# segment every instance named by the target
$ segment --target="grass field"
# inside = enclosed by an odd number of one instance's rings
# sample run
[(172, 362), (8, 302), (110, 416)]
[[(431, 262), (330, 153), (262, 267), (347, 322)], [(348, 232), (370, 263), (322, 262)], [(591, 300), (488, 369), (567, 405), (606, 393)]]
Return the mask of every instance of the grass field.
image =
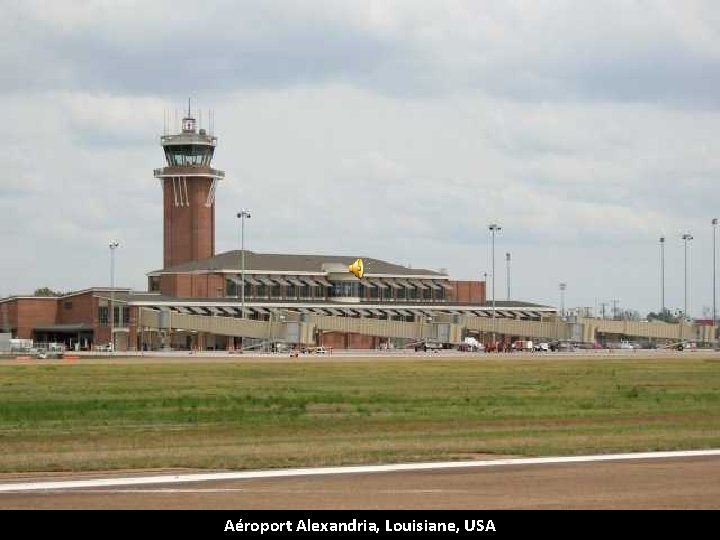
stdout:
[(609, 360), (574, 358), (515, 359), (469, 358), (394, 361), (386, 359), (330, 363), (313, 361), (161, 364), (40, 364), (0, 366), (0, 472), (174, 468), (246, 469), (411, 461), (467, 459), (490, 455), (551, 455), (708, 448), (720, 448), (720, 358), (698, 355), (657, 359)]

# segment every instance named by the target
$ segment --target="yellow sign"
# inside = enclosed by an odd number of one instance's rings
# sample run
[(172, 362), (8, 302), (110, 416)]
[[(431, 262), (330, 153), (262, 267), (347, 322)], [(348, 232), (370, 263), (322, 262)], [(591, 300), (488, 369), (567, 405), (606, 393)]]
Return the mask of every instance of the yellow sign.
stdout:
[(349, 265), (348, 270), (353, 274), (359, 279), (363, 278), (364, 268), (362, 259), (357, 259), (353, 264)]

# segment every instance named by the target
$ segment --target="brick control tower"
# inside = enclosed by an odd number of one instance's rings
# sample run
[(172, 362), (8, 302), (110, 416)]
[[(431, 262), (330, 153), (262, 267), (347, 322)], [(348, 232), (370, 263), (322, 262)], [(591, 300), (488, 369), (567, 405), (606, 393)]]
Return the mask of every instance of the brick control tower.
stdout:
[(188, 101), (187, 115), (182, 119), (182, 129), (180, 134), (166, 134), (160, 137), (167, 163), (166, 167), (154, 170), (154, 176), (160, 180), (163, 188), (164, 212), (164, 268), (184, 263), (208, 258), (214, 256), (215, 208), (214, 199), (217, 182), (225, 177), (225, 172), (210, 167), (218, 137), (206, 133), (205, 129), (198, 129)]

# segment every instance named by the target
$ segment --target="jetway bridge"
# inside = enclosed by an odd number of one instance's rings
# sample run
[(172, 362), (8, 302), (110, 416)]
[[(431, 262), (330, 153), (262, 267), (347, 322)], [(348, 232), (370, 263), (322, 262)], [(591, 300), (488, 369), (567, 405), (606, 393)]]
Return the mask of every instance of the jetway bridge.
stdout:
[(423, 317), (414, 322), (359, 317), (329, 316), (301, 313), (290, 310), (270, 311), (269, 320), (260, 321), (230, 317), (186, 314), (172, 311), (141, 308), (138, 317), (138, 331), (161, 332), (188, 332), (308, 345), (317, 343), (319, 333), (332, 332), (370, 336), (381, 338), (414, 340), (431, 339), (458, 345), (468, 334), (486, 337), (495, 334), (498, 340), (509, 338), (555, 341), (560, 340), (589, 343), (629, 340), (643, 340), (661, 342), (690, 341), (713, 343), (713, 327), (686, 323), (682, 324), (636, 321), (616, 321), (582, 318), (568, 322), (556, 317), (538, 321), (458, 315), (440, 314), (430, 320)]

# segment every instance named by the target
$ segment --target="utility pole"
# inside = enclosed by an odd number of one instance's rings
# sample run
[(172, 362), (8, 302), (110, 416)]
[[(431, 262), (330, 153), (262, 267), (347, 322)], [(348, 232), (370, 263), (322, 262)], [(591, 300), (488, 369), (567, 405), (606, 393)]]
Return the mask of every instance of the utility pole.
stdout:
[[(111, 352), (115, 353), (115, 320), (114, 316), (115, 300), (115, 291), (114, 289), (115, 285), (114, 281), (115, 271), (115, 256), (114, 258), (115, 250), (121, 245), (116, 241), (111, 241), (109, 244), (111, 259), (110, 278), (111, 284), (110, 318), (109, 316), (110, 328), (110, 340)], [(122, 310), (120, 310), (120, 318), (122, 322)]]
[(606, 307), (608, 306), (608, 302), (601, 302), (600, 304), (601, 308), (602, 318), (604, 321), (606, 317)]
[(510, 272), (511, 260), (511, 255), (508, 251), (506, 254), (507, 277), (507, 300), (510, 301), (511, 299), (511, 276)]
[(659, 240), (660, 244), (661, 266), (661, 313), (662, 320), (665, 320), (665, 299), (664, 295), (665, 289), (664, 264), (664, 253), (665, 237), (661, 236)]
[(241, 288), (241, 319), (245, 319), (245, 266), (244, 227), (245, 219), (251, 219), (251, 214), (250, 210), (244, 208), (236, 215), (241, 221)]
[(684, 234), (680, 237), (684, 242), (684, 301), (683, 318), (686, 319), (688, 315), (687, 311), (687, 256), (688, 242), (693, 240), (693, 236), (689, 232)]
[(683, 341), (684, 339), (684, 329), (685, 323), (688, 319), (687, 296), (688, 287), (687, 286), (688, 267), (687, 260), (687, 256), (688, 242), (694, 239), (691, 233), (687, 232), (682, 235), (681, 238), (684, 242), (684, 301), (683, 316), (682, 320), (680, 324), (680, 340)]
[(716, 341), (716, 331), (715, 327), (716, 323), (716, 231), (718, 222), (718, 218), (712, 218), (713, 234), (713, 259), (712, 270), (713, 274), (712, 278), (713, 288), (713, 298), (712, 319), (712, 323), (713, 341)]
[(495, 319), (496, 319), (495, 306), (495, 239), (495, 234), (501, 230), (501, 228), (497, 223), (492, 223), (488, 227), (492, 237), (492, 305), (492, 309), (493, 343), (495, 347), (496, 332)]

